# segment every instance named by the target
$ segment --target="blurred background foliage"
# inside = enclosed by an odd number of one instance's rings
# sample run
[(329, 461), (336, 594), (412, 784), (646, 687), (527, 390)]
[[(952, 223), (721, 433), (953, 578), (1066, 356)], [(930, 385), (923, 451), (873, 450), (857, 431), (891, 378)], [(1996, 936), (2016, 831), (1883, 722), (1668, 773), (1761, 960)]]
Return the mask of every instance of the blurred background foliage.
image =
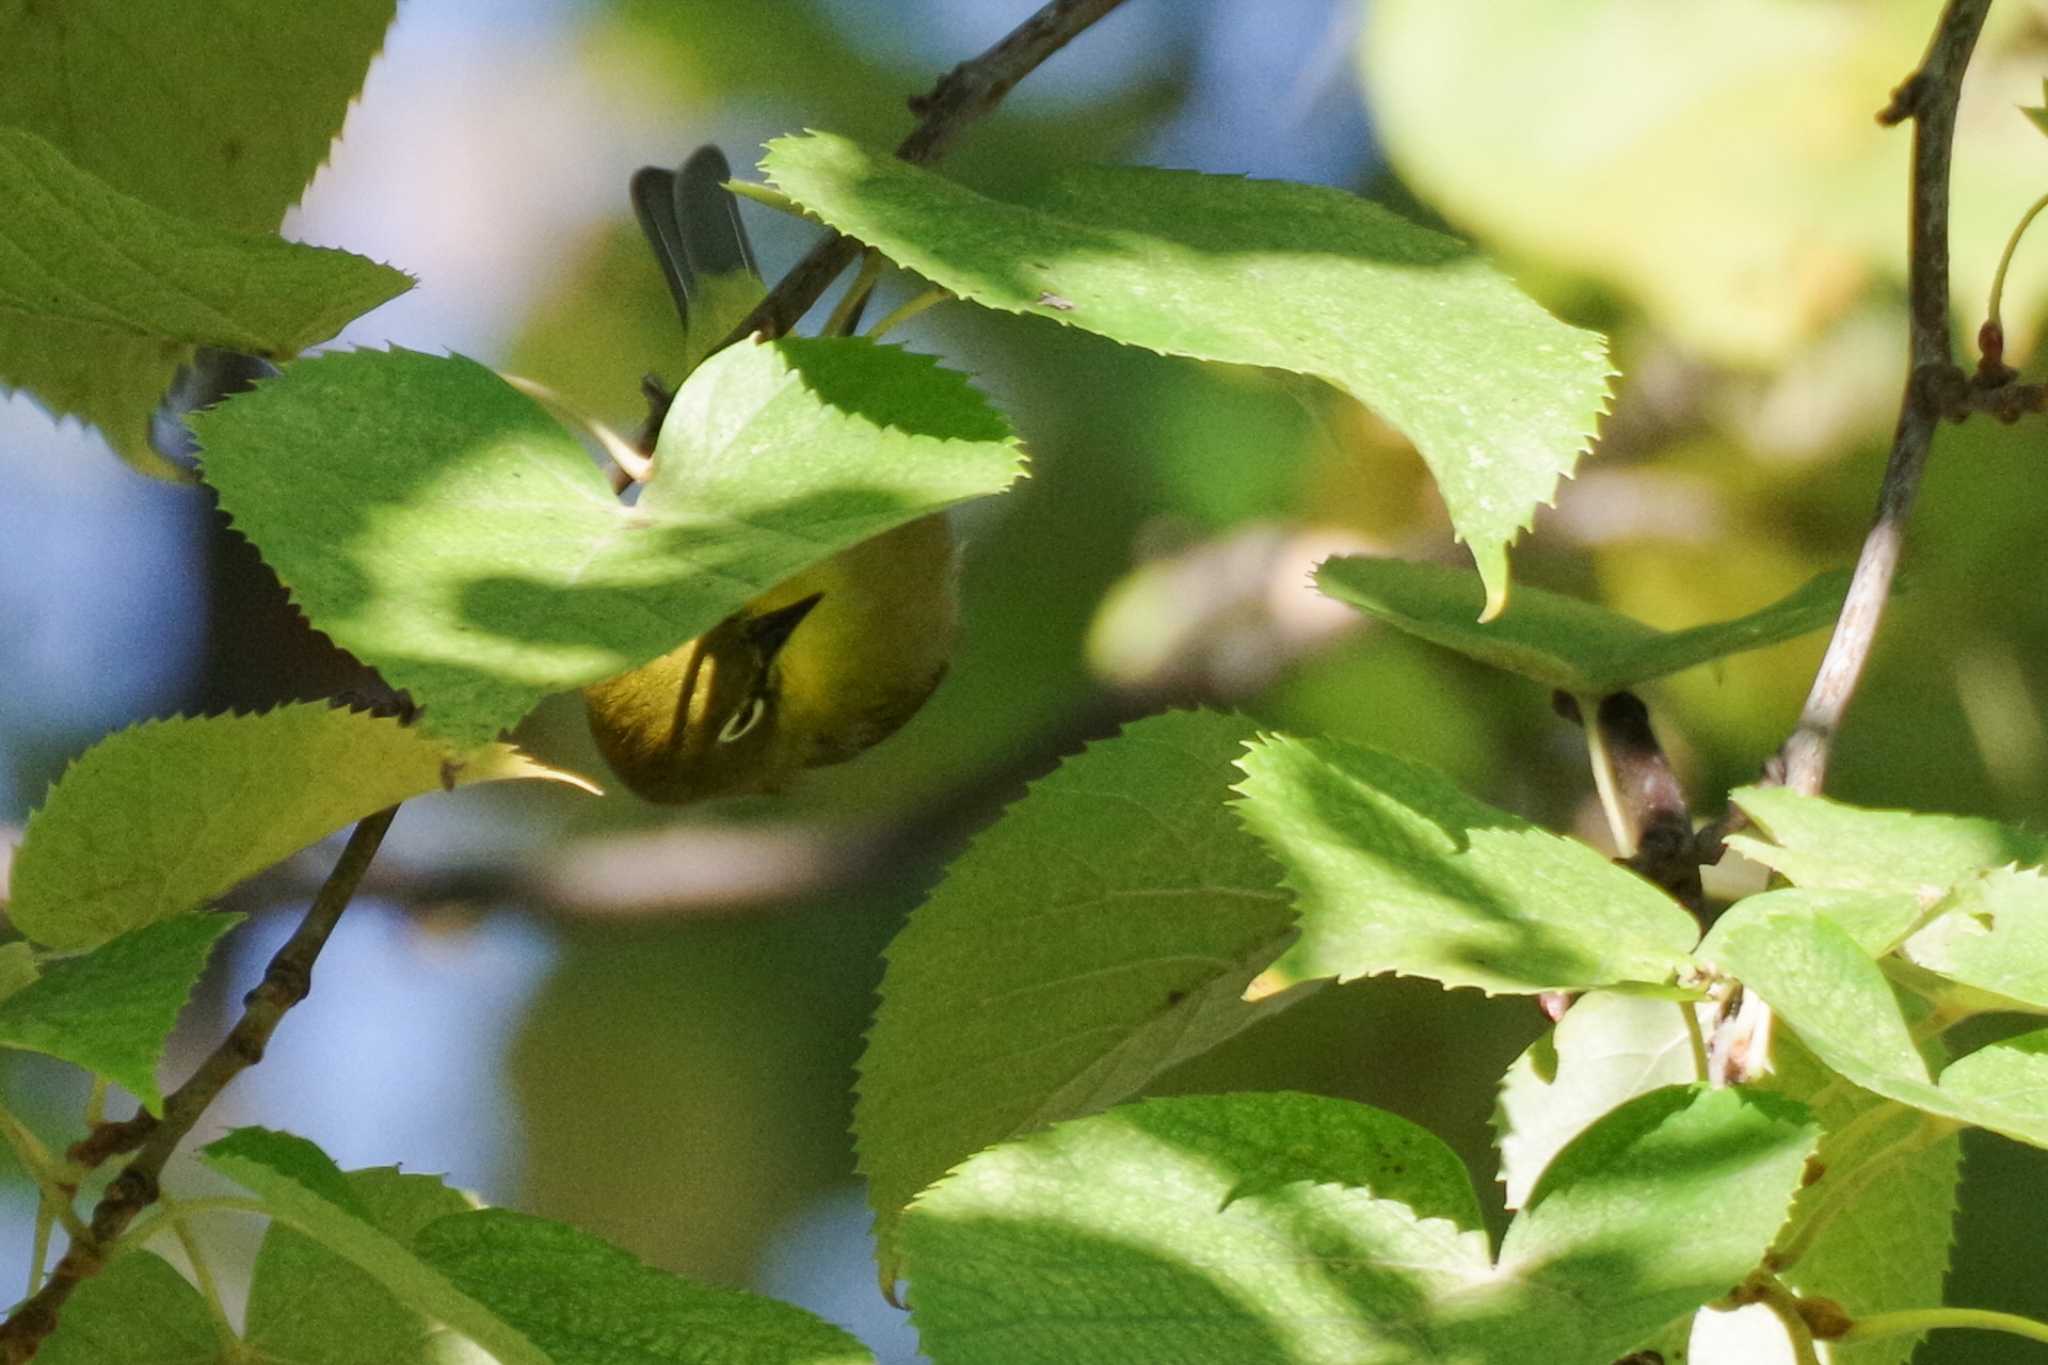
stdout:
[[(1170, 702), (1238, 705), (1273, 725), (1384, 745), (1442, 767), (1473, 794), (1603, 842), (1579, 737), (1532, 687), (1358, 621), (1306, 591), (1309, 566), (1336, 549), (1463, 561), (1418, 461), (1368, 413), (1300, 381), (1129, 352), (1053, 324), (952, 306), (924, 313), (901, 339), (972, 373), (1025, 434), (1034, 474), (1014, 495), (964, 511), (966, 632), (949, 680), (902, 736), (780, 798), (670, 813), (632, 800), (504, 790), (420, 802), (402, 814), (373, 900), (342, 931), (313, 1000), (218, 1118), (304, 1130), (345, 1162), (445, 1170), (494, 1199), (579, 1223), (671, 1268), (784, 1293), (850, 1324), (892, 1360), (912, 1358), (908, 1329), (873, 1295), (847, 1134), (852, 1070), (887, 941), (965, 838), (1064, 751)], [(1515, 554), (1518, 575), (1672, 627), (1743, 613), (1852, 558), (1871, 509), (1903, 369), (1904, 134), (1869, 117), (1919, 54), (1933, 0), (1745, 0), (1694, 12), (1649, 0), (1130, 1), (965, 138), (947, 171), (997, 191), (1078, 160), (1139, 161), (1338, 184), (1475, 237), (1559, 315), (1610, 333), (1620, 375), (1600, 446)], [(642, 374), (673, 376), (680, 335), (623, 195), (631, 169), (719, 140), (744, 167), (761, 139), (805, 126), (891, 143), (909, 126), (901, 101), (1020, 19), (1027, 0), (589, 0), (572, 6), (410, 0), (335, 154), (286, 231), (393, 261), (423, 287), (350, 328), (344, 341), (458, 350), (549, 383), (626, 430), (643, 417)], [(259, 705), (359, 682), (351, 663), (299, 624), (248, 549), (213, 522), (200, 491), (150, 484), (18, 399), (0, 408), (0, 819), (18, 823), (68, 756), (105, 730), (146, 714)], [(1889, 621), (1830, 778), (1840, 798), (2048, 823), (2048, 610), (2039, 586), (2040, 433), (1981, 421), (1941, 432), (1912, 536), (1911, 591)], [(1161, 1081), (1160, 1091), (1298, 1087), (1375, 1102), (1445, 1133), (1491, 1193), (1490, 1087), (1542, 1024), (1532, 1005), (1383, 980), (1332, 990)], [(1957, 327), (1971, 333), (2002, 234), (2048, 179), (2048, 148), (2013, 110), (2048, 66), (2048, 5), (2001, 3), (1966, 91), (1957, 163)], [(1646, 696), (1703, 816), (1754, 773), (1790, 727), (1824, 641), (1815, 636), (1659, 682)], [(2042, 1154), (1973, 1140), (1952, 1301), (2043, 1315), (2048, 1287), (2031, 1268)], [(76, 1123), (74, 1097), (49, 1067), (7, 1060), (14, 1100), (56, 1137)], [(576, 701), (558, 698), (517, 736), (552, 760), (597, 770)], [(2048, 296), (2048, 246), (2016, 264), (2005, 316), (2024, 353)], [(244, 943), (190, 1033), (209, 1044), (267, 944)], [(800, 254), (813, 229), (747, 209), (770, 276)], [(1929, 1343), (1920, 1360), (2019, 1361), (2024, 1350), (1984, 1338)], [(247, 894), (252, 906), (292, 899), (291, 869)]]

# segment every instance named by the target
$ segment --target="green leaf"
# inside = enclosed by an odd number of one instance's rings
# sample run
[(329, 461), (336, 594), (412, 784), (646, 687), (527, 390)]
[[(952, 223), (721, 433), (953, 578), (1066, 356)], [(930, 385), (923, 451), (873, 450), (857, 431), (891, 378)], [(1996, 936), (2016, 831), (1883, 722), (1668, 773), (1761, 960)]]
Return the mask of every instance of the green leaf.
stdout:
[[(59, 7), (19, 4), (0, 14), (0, 48), (8, 57), (9, 80), (0, 84), (0, 126), (45, 140), (82, 174), (183, 222), (163, 221), (167, 242), (209, 241), (197, 225), (253, 233), (272, 231), (319, 167), (395, 11), (395, 0), (351, 0), (284, 11), (249, 0), (206, 5), (133, 5), (121, 0), (77, 0)], [(0, 311), (0, 384), (25, 388), (56, 413), (73, 414), (100, 427), (123, 455), (139, 465), (163, 468), (147, 447), (148, 416), (188, 350), (172, 333), (136, 332)], [(404, 286), (403, 277), (359, 261), (341, 274), (355, 283), (316, 311), (299, 304), (296, 331), (317, 328), (322, 314), (340, 315), (316, 339), (375, 302), (376, 270), (391, 293)], [(93, 250), (134, 246), (134, 259), (171, 264), (173, 278), (187, 278), (177, 256), (125, 232)], [(0, 195), (9, 206), (11, 236), (23, 247), (31, 240), (11, 230), (39, 199), (16, 186)], [(246, 281), (240, 264), (215, 279), (190, 279), (207, 299)], [(273, 306), (237, 288), (226, 291), (237, 313)]]
[(889, 1280), (895, 1217), (914, 1194), (968, 1155), (1019, 1132), (1116, 1103), (1174, 1063), (1198, 1055), (1292, 1000), (1288, 993), (1249, 1004), (1243, 996), (1290, 940), (1292, 915), (1275, 866), (1233, 820), (1226, 805), (1233, 767), (1254, 727), (1239, 717), (1184, 711), (1139, 721), (1043, 778), (960, 858), (890, 947), (880, 1003), (864, 1056), (854, 1125)]
[(635, 505), (621, 505), (581, 445), (536, 404), (472, 361), (400, 351), (337, 353), (293, 364), (283, 376), (196, 418), (206, 475), (237, 527), (254, 542), (316, 626), (412, 695), (434, 731), (463, 740), (490, 738), (546, 696), (624, 672), (699, 634), (761, 592), (831, 554), (953, 503), (1003, 490), (1019, 473), (1020, 457), (1008, 425), (958, 376), (925, 357), (852, 339), (730, 346), (692, 372), (673, 404), (657, 450), (658, 473)]
[[(1822, 1207), (1828, 1220), (1783, 1278), (1799, 1292), (1834, 1298), (1859, 1315), (1901, 1303), (1938, 1301), (1947, 1268), (1960, 1153), (1954, 1137), (1932, 1141), (1919, 1115), (1855, 1087), (1843, 1086), (1789, 1035), (1778, 1038), (1765, 1087), (1812, 1108), (1825, 1133), (1779, 1244)], [(1522, 1204), (1549, 1161), (1604, 1113), (1665, 1085), (1693, 1079), (1696, 1063), (1678, 1005), (1637, 996), (1597, 991), (1578, 998), (1557, 1026), (1509, 1069), (1495, 1122), (1501, 1131), (1502, 1175), (1510, 1208)], [(1789, 1355), (1782, 1324), (1765, 1308), (1735, 1313), (1705, 1309), (1668, 1334), (1666, 1358), (1677, 1359), (1690, 1340), (1695, 1365), (1737, 1365)], [(1893, 1340), (1837, 1349), (1841, 1365), (1900, 1365), (1913, 1343)], [(1845, 1183), (1856, 1195), (1846, 1207), (1833, 1198)], [(1806, 893), (1780, 892), (1772, 900)]]
[(65, 159), (57, 147), (22, 129), (0, 127), (0, 201), (9, 204), (8, 234), (0, 243), (0, 386), (27, 390), (58, 415), (74, 415), (103, 428), (118, 445), (141, 445), (158, 398), (194, 343), (271, 356), (290, 356), (411, 286), (403, 273), (346, 252), (289, 243), (275, 236), (196, 223), (118, 191)]
[(1699, 955), (1759, 995), (1822, 1063), (1868, 1090), (1947, 1120), (1980, 1126), (2032, 1145), (2048, 1147), (2048, 1067), (2043, 1066), (2032, 1035), (1991, 1045), (1950, 1064), (1937, 1083), (1913, 1038), (1902, 1004), (1881, 970), (1846, 932), (1826, 919), (1769, 908), (1754, 911), (1744, 901), (1724, 916), (1700, 947)]
[(1782, 788), (1744, 787), (1731, 795), (1765, 838), (1749, 834), (1732, 835), (1729, 843), (1745, 856), (1774, 869), (1802, 888), (1843, 888), (1935, 897), (1959, 880), (1984, 870), (2016, 863), (2029, 866), (2048, 861), (2048, 837), (1980, 818), (1862, 809), (1815, 796), (1798, 795)]
[(257, 232), (274, 228), (319, 169), (397, 9), (396, 0), (357, 0), (282, 9), (253, 0), (223, 0), (203, 5), (133, 5), (121, 0), (69, 0), (64, 6), (16, 5), (0, 16), (0, 50), (7, 53), (10, 78), (0, 89), (0, 125), (26, 129), (56, 143), (73, 162), (115, 187), (184, 218)]
[(1577, 843), (1465, 796), (1442, 774), (1388, 754), (1339, 741), (1263, 738), (1244, 761), (1242, 819), (1283, 865), (1300, 910), (1301, 939), (1275, 969), (1285, 979), (1355, 978), (1389, 971), (1497, 993), (1532, 993), (1630, 983), (1668, 987), (1685, 968), (1698, 931), (1691, 916), (1655, 887)]
[(1915, 897), (1901, 893), (1847, 888), (1827, 889), (1784, 888), (1744, 898), (1745, 913), (1787, 913), (1825, 919), (1843, 931), (1868, 957), (1879, 958), (1894, 950), (1926, 913), (1924, 905)]
[(1783, 641), (1833, 623), (1849, 580), (1842, 570), (1823, 574), (1790, 595), (1748, 616), (1673, 632), (1662, 631), (1595, 604), (1527, 586), (1518, 589), (1508, 610), (1483, 625), (1476, 620), (1485, 602), (1485, 588), (1473, 575), (1443, 566), (1383, 558), (1343, 557), (1325, 561), (1315, 576), (1319, 590), (1397, 628), (1484, 663), (1580, 696), (1602, 696), (1710, 661)]
[[(1153, 1361), (1335, 1363), (1543, 1360), (1548, 1365), (1603, 1365), (1728, 1288), (1754, 1267), (1788, 1207), (1815, 1137), (1800, 1108), (1774, 1096), (1668, 1088), (1619, 1108), (1562, 1153), (1494, 1261), (1478, 1224), (1464, 1221), (1471, 1193), (1434, 1140), (1383, 1114), (1344, 1101), (1292, 1095), (1240, 1095), (1152, 1101), (1073, 1122), (982, 1152), (917, 1200), (902, 1228), (915, 1316), (927, 1353), (952, 1365)], [(1422, 1152), (1445, 1185), (1419, 1208), (1403, 1204)]]
[(489, 781), (539, 777), (593, 790), (585, 780), (531, 759), (510, 745), (493, 744), (466, 751), (392, 719), (304, 702), (257, 714), (152, 721), (115, 733), (76, 759), (29, 820), (13, 866), (10, 918), (27, 937), (61, 950), (91, 947), (131, 929), (189, 911), (285, 856), (380, 809), (425, 792)]
[(32, 945), (18, 941), (0, 946), (0, 1001), (5, 999), (37, 979), (39, 971)]
[(224, 1324), (219, 1323), (198, 1290), (164, 1259), (148, 1251), (132, 1250), (120, 1255), (98, 1274), (82, 1281), (63, 1307), (55, 1332), (44, 1342), (34, 1358), (43, 1365), (224, 1365), (231, 1360)]
[(1692, 1040), (1682, 1015), (1692, 1004), (1608, 991), (1594, 991), (1577, 998), (1552, 1031), (1535, 1042), (1512, 1064), (1503, 1078), (1495, 1118), (1506, 1206), (1520, 1208), (1555, 1155), (1596, 1120), (1625, 1102), (1667, 1086), (1690, 1083), (1698, 1078)]
[[(371, 1275), (283, 1222), (270, 1224), (251, 1271), (244, 1339), (267, 1358), (307, 1365), (424, 1365), (433, 1359), (432, 1344), (439, 1329), (400, 1300)], [(472, 1208), (468, 1198), (433, 1176), (400, 1174), (394, 1167), (348, 1172), (345, 1178), (352, 1208), (371, 1225), (402, 1244), (409, 1244), (427, 1222)]]
[(1940, 913), (1902, 945), (1902, 954), (1912, 963), (1969, 987), (1996, 995), (2004, 1008), (2048, 1013), (2048, 879), (2037, 869), (1999, 869), (1959, 883), (1939, 908)]
[(1655, 1090), (1612, 1111), (1563, 1150), (1545, 1172), (1503, 1239), (1499, 1268), (1508, 1274), (1521, 1269), (1548, 1294), (1591, 1305), (1609, 1297), (1622, 1299), (1597, 1322), (1607, 1354), (1619, 1354), (1662, 1326), (1727, 1293), (1755, 1265), (1784, 1222), (1820, 1135), (1804, 1106), (1769, 1093), (1699, 1087)]
[(695, 1283), (650, 1267), (623, 1251), (565, 1224), (495, 1208), (442, 1218), (423, 1228), (415, 1243), (423, 1260), (538, 1344), (557, 1365), (872, 1365), (873, 1356), (847, 1333), (795, 1306), (756, 1294)]
[(374, 1221), (371, 1203), (315, 1145), (302, 1138), (261, 1128), (242, 1128), (201, 1149), (200, 1158), (215, 1171), (258, 1194), (275, 1217), (361, 1269), (416, 1314), (445, 1323), (496, 1356), (501, 1365), (561, 1365), (484, 1305), (460, 1291), (442, 1274)]
[(169, 1036), (218, 939), (242, 920), (239, 914), (176, 915), (125, 933), (82, 955), (49, 962), (39, 978), (0, 1001), (0, 1045), (35, 1051), (74, 1063), (129, 1090), (153, 1113), (161, 1113), (162, 1100), (155, 1074)]
[(341, 250), (290, 243), (274, 235), (209, 227), (188, 221), (119, 192), (68, 162), (54, 146), (27, 132), (0, 126), (0, 193), (10, 205), (9, 234), (0, 247), (0, 308), (39, 329), (53, 324), (162, 340), (204, 344), (269, 356), (289, 356), (334, 334), (346, 321), (406, 291), (411, 281), (399, 271)]
[[(1828, 1219), (1783, 1279), (1799, 1293), (1833, 1298), (1857, 1318), (1904, 1304), (1941, 1302), (1951, 1246), (1962, 1148), (1954, 1134), (1935, 1138), (1922, 1116), (1859, 1088), (1845, 1086), (1792, 1037), (1779, 1037), (1772, 1050), (1772, 1072), (1765, 1085), (1810, 1105), (1826, 1131), (1812, 1165), (1813, 1178), (1801, 1190), (1779, 1246), (1821, 1209)], [(1895, 1338), (1832, 1349), (1834, 1365), (1904, 1365), (1916, 1345), (1914, 1338)], [(1696, 1365), (1745, 1365), (1757, 1355), (1708, 1356), (1695, 1352)], [(1781, 1341), (1784, 1330), (1767, 1308), (1762, 1310)], [(1855, 1195), (1846, 1205), (1836, 1195), (1845, 1184)]]
[(1158, 352), (1314, 374), (1366, 403), (1411, 440), (1434, 474), (1459, 537), (1470, 547), (1494, 606), (1506, 599), (1506, 550), (1585, 449), (1606, 396), (1608, 364), (1602, 338), (1556, 322), (1461, 242), (1406, 221), (1378, 205), (1323, 187), (1132, 167), (1075, 167), (1019, 203), (1002, 202), (839, 137), (815, 133), (773, 141), (761, 166), (774, 184), (818, 217), (962, 297), (993, 308), (1045, 318)]

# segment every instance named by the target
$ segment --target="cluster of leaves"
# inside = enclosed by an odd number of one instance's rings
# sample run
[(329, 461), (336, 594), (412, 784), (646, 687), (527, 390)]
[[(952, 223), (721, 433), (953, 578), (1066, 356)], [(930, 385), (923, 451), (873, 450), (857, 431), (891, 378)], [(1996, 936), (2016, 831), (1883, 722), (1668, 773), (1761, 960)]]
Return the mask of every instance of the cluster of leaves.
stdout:
[[(1738, 794), (1758, 832), (1741, 846), (1791, 885), (1740, 903), (1704, 938), (1684, 908), (1595, 852), (1472, 799), (1403, 757), (1197, 711), (1146, 720), (1061, 766), (974, 845), (892, 948), (855, 1120), (891, 1288), (905, 1280), (926, 1347), (938, 1361), (1608, 1359), (1649, 1343), (1710, 1357), (1730, 1291), (1762, 1267), (1858, 1313), (1938, 1296), (1961, 1126), (2048, 1146), (2048, 1033), (1931, 1058), (1956, 1019), (2048, 1002), (2041, 840), (1985, 823), (1874, 813), (1757, 789)], [(870, 340), (834, 339), (730, 347), (691, 373), (659, 434), (659, 478), (622, 506), (575, 439), (537, 404), (473, 361), (393, 350), (322, 355), (195, 419), (205, 478), (316, 626), (414, 697), (417, 726), (314, 706), (138, 727), (87, 753), (34, 816), (14, 866), (10, 916), (31, 942), (0, 950), (0, 1043), (66, 1058), (160, 1109), (156, 1067), (178, 1011), (231, 918), (203, 908), (239, 879), (369, 813), (439, 787), (517, 777), (576, 780), (492, 740), (542, 699), (654, 658), (800, 569), (896, 525), (1011, 485), (1022, 464), (1008, 424), (955, 373)], [(1159, 170), (1079, 169), (1016, 199), (996, 199), (824, 133), (775, 142), (762, 169), (790, 200), (960, 298), (1161, 353), (1312, 375), (1370, 405), (1420, 452), (1477, 572), (1384, 560), (1332, 561), (1317, 586), (1395, 628), (1586, 699), (1819, 627), (1840, 605), (1833, 577), (1742, 619), (1667, 634), (1578, 601), (1508, 585), (1507, 550), (1585, 447), (1609, 380), (1602, 339), (1555, 321), (1461, 243), (1335, 191)], [(98, 425), (135, 460), (155, 396), (195, 345), (286, 359), (405, 286), (390, 268), (266, 236), (337, 126), (355, 77), (297, 92), (320, 112), (282, 125), (296, 154), (251, 156), (238, 131), (190, 123), (199, 180), (37, 116), (33, 89), (0, 95), (0, 197), (23, 208), (0, 263), (0, 381)], [(666, 1276), (569, 1227), (471, 1205), (432, 1178), (341, 1170), (304, 1140), (245, 1128), (203, 1153), (270, 1218), (241, 1340), (298, 1360), (435, 1359), (452, 1331), (507, 1361), (865, 1359), (857, 1343), (791, 1307)], [(1427, 1131), (1360, 1104), (1281, 1093), (1122, 1104), (1150, 1080), (1332, 981), (1392, 972), (1495, 993), (1587, 992), (1504, 1081), (1500, 1171), (1517, 1217), (1494, 1248), (1464, 1167)], [(140, 1244), (162, 1223), (142, 1222), (68, 1306), (47, 1358), (116, 1362), (228, 1351), (220, 1307)], [(1710, 1090), (1702, 1078), (1701, 1016), (1738, 980), (1797, 1035), (1767, 1083)], [(339, 7), (320, 32), (252, 23), (228, 66), (293, 73), (292, 52), (373, 54), (389, 2)], [(104, 30), (147, 48), (177, 41), (139, 14)], [(1381, 26), (1427, 25), (1429, 6), (1387, 4)]]

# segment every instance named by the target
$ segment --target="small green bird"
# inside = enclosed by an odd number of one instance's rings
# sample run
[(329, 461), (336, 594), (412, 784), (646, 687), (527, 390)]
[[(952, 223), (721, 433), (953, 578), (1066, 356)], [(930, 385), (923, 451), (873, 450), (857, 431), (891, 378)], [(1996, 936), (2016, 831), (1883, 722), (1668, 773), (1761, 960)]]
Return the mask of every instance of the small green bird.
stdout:
[[(592, 734), (610, 766), (639, 796), (665, 804), (778, 790), (804, 768), (848, 760), (897, 730), (925, 703), (947, 669), (957, 628), (956, 548), (945, 516), (932, 515), (856, 545), (780, 584), (697, 638), (636, 669), (583, 689)], [(684, 321), (687, 364), (699, 364), (766, 294), (727, 183), (731, 170), (719, 149), (705, 146), (674, 171), (645, 167), (632, 178), (631, 197)]]

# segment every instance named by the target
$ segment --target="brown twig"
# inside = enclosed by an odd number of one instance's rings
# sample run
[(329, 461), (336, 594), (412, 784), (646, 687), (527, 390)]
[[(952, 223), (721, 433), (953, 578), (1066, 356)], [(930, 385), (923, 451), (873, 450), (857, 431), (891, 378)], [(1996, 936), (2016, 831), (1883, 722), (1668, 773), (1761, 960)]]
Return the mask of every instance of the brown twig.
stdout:
[(1787, 787), (1811, 795), (1822, 787), (1831, 746), (1871, 651), (1898, 564), (1905, 527), (1920, 484), (1934, 426), (1961, 405), (1969, 383), (1955, 363), (1950, 341), (1949, 196), (1951, 149), (1962, 80), (1991, 0), (1948, 0), (1920, 68), (1898, 87), (1878, 119), (1888, 125), (1913, 119), (1908, 288), (1911, 367), (1873, 525), (1864, 542), (1836, 628), (1795, 729), (1782, 750)]
[(183, 1085), (166, 1098), (160, 1120), (141, 1113), (124, 1123), (105, 1125), (71, 1150), (103, 1160), (127, 1149), (137, 1153), (101, 1196), (89, 1223), (90, 1238), (71, 1244), (43, 1285), (0, 1323), (0, 1360), (12, 1365), (30, 1360), (57, 1325), (60, 1308), (79, 1285), (105, 1267), (107, 1250), (140, 1212), (158, 1199), (160, 1175), (171, 1156), (218, 1095), (240, 1073), (260, 1060), (283, 1016), (310, 992), (314, 963), (371, 862), (396, 812), (395, 805), (360, 821), (297, 931), (274, 954), (261, 981), (245, 997), (243, 1015), (224, 1040)]
[[(1118, 6), (1122, 0), (1051, 0), (994, 46), (949, 71), (928, 94), (911, 98), (910, 110), (921, 118), (917, 127), (897, 146), (896, 156), (913, 164), (928, 165), (942, 158), (966, 126), (992, 111), (1017, 83), (1067, 43)], [(785, 335), (862, 250), (861, 244), (835, 232), (819, 243), (781, 280), (722, 344), (731, 344), (757, 332), (770, 338)]]

